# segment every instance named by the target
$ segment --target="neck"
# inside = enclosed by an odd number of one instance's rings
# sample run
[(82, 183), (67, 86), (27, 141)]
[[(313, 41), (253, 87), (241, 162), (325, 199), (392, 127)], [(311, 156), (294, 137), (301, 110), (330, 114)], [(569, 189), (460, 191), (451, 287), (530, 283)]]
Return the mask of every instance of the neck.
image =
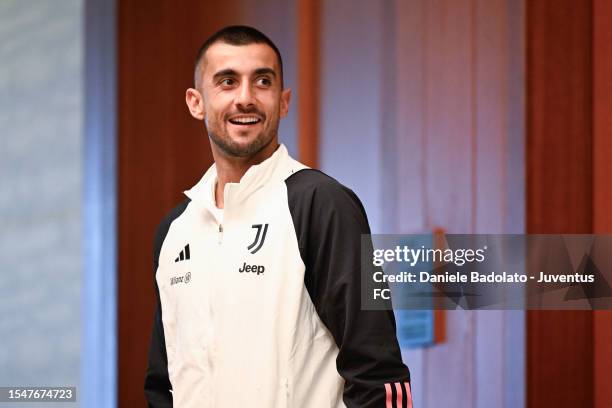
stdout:
[(211, 143), (211, 148), (217, 171), (217, 182), (215, 188), (215, 201), (218, 208), (224, 208), (224, 188), (227, 183), (238, 183), (251, 166), (259, 164), (271, 156), (275, 152), (279, 145), (277, 141), (273, 141), (251, 157), (241, 157), (231, 156), (222, 151), (213, 143)]

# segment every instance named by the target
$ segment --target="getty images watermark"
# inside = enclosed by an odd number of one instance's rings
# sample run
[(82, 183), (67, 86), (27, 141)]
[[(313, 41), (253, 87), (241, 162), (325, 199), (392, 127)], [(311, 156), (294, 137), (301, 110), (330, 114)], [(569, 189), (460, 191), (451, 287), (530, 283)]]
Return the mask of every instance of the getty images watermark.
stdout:
[(422, 234), (418, 235), (362, 235), (361, 262), (362, 284), (362, 305), (364, 309), (517, 309), (581, 310), (612, 309), (612, 235), (521, 235), (447, 234), (435, 235)]

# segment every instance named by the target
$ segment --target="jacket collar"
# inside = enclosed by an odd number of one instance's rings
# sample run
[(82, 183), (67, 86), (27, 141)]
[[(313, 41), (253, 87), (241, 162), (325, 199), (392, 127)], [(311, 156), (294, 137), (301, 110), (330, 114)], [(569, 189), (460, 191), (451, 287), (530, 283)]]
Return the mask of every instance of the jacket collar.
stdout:
[[(276, 151), (268, 158), (259, 164), (251, 166), (238, 183), (227, 183), (224, 190), (224, 198), (225, 206), (238, 204), (267, 183), (276, 180), (284, 180), (292, 172), (305, 167), (289, 157), (286, 147), (281, 143)], [(193, 201), (211, 210), (215, 205), (214, 190), (217, 178), (217, 170), (214, 163), (206, 172), (197, 184), (190, 189), (183, 192)], [(291, 162), (296, 164), (287, 166)]]

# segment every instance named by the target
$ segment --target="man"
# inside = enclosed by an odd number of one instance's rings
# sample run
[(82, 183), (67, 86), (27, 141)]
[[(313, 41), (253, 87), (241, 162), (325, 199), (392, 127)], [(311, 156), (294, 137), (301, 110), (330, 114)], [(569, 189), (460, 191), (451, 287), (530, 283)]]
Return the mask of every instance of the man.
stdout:
[(186, 102), (192, 117), (205, 122), (215, 163), (195, 186), (184, 193), (189, 197), (162, 220), (156, 236), (154, 256), (157, 305), (144, 392), (150, 407), (247, 407), (362, 408), (411, 407), (409, 371), (401, 360), (392, 311), (361, 311), (360, 254), (360, 235), (370, 233), (364, 209), (354, 193), (323, 173), (310, 169), (290, 158), (285, 147), (277, 142), (278, 121), (289, 112), (290, 90), (284, 88), (281, 56), (275, 45), (263, 34), (251, 27), (233, 26), (220, 30), (204, 43), (198, 55), (195, 72), (195, 88), (187, 89)]

